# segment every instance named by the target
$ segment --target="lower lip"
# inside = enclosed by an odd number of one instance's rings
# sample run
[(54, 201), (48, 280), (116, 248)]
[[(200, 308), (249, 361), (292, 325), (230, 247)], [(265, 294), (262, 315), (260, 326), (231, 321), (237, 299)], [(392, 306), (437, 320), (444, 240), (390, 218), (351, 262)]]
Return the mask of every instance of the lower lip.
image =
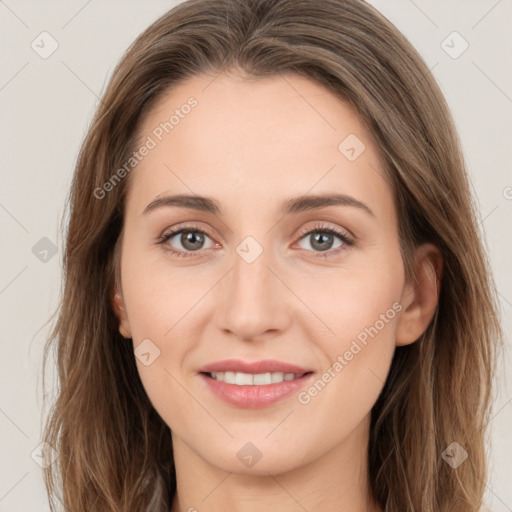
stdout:
[(297, 379), (266, 385), (242, 385), (229, 384), (212, 378), (202, 373), (200, 375), (214, 394), (226, 402), (232, 405), (243, 408), (256, 409), (269, 406), (293, 394), (310, 382), (314, 375), (313, 373), (305, 375)]

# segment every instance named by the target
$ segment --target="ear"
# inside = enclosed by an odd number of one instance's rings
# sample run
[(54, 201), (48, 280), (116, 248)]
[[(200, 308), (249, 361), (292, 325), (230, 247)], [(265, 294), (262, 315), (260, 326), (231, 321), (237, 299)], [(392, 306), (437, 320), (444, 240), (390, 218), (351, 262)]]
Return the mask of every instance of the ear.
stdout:
[(125, 306), (123, 296), (121, 291), (114, 287), (111, 296), (111, 303), (115, 314), (119, 321), (119, 331), (123, 337), (128, 339), (132, 337), (131, 331)]
[(401, 300), (403, 307), (398, 320), (396, 345), (401, 346), (411, 344), (416, 341), (424, 333), (431, 321), (437, 308), (442, 279), (443, 263), (440, 251), (434, 244), (427, 243), (417, 247), (414, 259), (414, 275), (412, 283), (407, 283), (404, 287)]

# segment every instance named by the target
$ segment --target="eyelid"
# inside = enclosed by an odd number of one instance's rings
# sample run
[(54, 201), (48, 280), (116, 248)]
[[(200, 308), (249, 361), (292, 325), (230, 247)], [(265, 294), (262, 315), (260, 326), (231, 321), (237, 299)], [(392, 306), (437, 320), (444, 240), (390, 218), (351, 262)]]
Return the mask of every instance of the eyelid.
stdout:
[(200, 226), (198, 222), (194, 221), (185, 221), (171, 227), (166, 228), (162, 233), (159, 238), (165, 237), (168, 234), (172, 233), (176, 234), (178, 231), (183, 230), (192, 231), (196, 230), (200, 232), (205, 232), (203, 233), (208, 234), (208, 229)]

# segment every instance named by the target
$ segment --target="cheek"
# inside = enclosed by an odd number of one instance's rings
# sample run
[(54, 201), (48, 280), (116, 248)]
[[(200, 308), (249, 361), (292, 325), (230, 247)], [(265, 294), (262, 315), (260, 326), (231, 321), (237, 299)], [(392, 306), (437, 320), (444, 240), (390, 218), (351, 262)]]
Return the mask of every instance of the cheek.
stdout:
[[(402, 306), (399, 301), (404, 279), (402, 259), (399, 251), (391, 248), (388, 254), (382, 251), (375, 259), (360, 266), (345, 267), (335, 274), (315, 281), (315, 286), (308, 280), (304, 280), (300, 293), (307, 298), (307, 304), (316, 315), (308, 317), (307, 321), (302, 317), (303, 330), (308, 330), (309, 339), (314, 340), (322, 356), (323, 371), (315, 385), (299, 397), (299, 403), (311, 405), (310, 410), (318, 414), (319, 428), (322, 421), (328, 421), (328, 413), (341, 421), (349, 410), (353, 418), (362, 418), (373, 406), (384, 385), (396, 346), (396, 326)], [(330, 404), (335, 407), (327, 413), (326, 404)]]
[(183, 283), (175, 283), (173, 287), (166, 285), (157, 272), (147, 272), (141, 269), (127, 290), (129, 317), (137, 368), (142, 384), (151, 403), (167, 425), (175, 425), (180, 423), (180, 416), (197, 415), (197, 411), (193, 409), (190, 398), (185, 389), (182, 371), (193, 344), (189, 340), (194, 340), (187, 314), (191, 304), (197, 303), (197, 296)]
[[(297, 322), (302, 322), (304, 328), (309, 330), (310, 337), (325, 346), (325, 353), (334, 354), (334, 350), (348, 349), (351, 341), (359, 337), (362, 343), (370, 330), (373, 334), (372, 338), (381, 339), (392, 337), (398, 315), (396, 310), (401, 308), (398, 302), (402, 294), (404, 275), (400, 252), (392, 247), (387, 252), (380, 250), (358, 260), (355, 258), (346, 264), (341, 264), (338, 270), (329, 269), (327, 273), (316, 273), (314, 278), (304, 274), (300, 277), (294, 276), (294, 290), (307, 306), (311, 314), (296, 315)], [(374, 327), (380, 332), (375, 333)]]
[(164, 340), (168, 337), (173, 336), (175, 329), (186, 324), (184, 320), (191, 309), (201, 298), (212, 285), (212, 279), (205, 275), (204, 271), (196, 267), (193, 271), (177, 266), (168, 260), (165, 256), (164, 250), (159, 247), (155, 247), (145, 251), (131, 250), (128, 243), (126, 252), (123, 256), (122, 267), (122, 288), (134, 341), (153, 336), (157, 339)]
[(122, 288), (132, 335), (137, 367), (143, 386), (152, 404), (168, 425), (175, 425), (182, 414), (198, 414), (191, 403), (190, 396), (179, 383), (183, 383), (183, 370), (186, 365), (187, 356), (193, 348), (201, 326), (198, 314), (201, 310), (201, 300), (216, 281), (199, 269), (192, 271), (174, 266), (161, 254), (156, 251), (140, 253), (135, 249), (130, 252), (128, 246), (122, 261)]

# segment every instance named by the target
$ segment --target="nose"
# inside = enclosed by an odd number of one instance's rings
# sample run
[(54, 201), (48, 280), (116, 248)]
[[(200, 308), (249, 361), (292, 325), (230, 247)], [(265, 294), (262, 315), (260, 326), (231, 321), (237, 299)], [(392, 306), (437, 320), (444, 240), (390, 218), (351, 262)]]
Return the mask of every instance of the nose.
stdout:
[(223, 278), (216, 291), (215, 319), (218, 328), (233, 335), (242, 340), (248, 341), (263, 337), (275, 336), (287, 329), (291, 318), (292, 294), (279, 278), (271, 257), (269, 257), (270, 251), (265, 249), (254, 261), (243, 257), (243, 252), (235, 253), (232, 270)]

